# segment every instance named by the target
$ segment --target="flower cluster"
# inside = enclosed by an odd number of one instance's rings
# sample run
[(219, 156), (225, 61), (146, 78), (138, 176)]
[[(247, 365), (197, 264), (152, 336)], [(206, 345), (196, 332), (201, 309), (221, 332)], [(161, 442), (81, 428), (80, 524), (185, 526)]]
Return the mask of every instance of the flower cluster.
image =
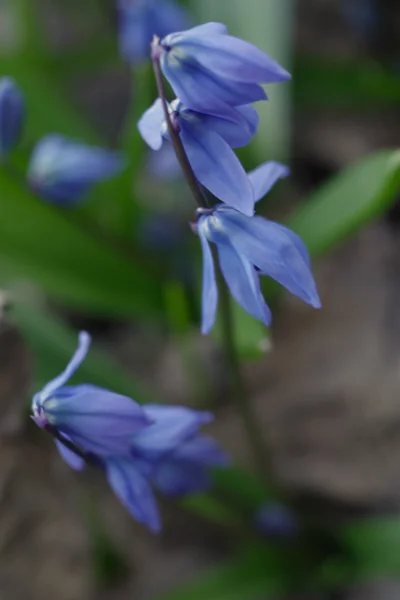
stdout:
[(266, 275), (273, 278), (291, 292), (313, 307), (320, 308), (320, 302), (310, 267), (310, 260), (306, 247), (297, 235), (287, 227), (254, 215), (255, 203), (267, 194), (277, 180), (290, 174), (288, 168), (273, 161), (265, 163), (247, 175), (233, 150), (249, 143), (257, 131), (258, 115), (251, 102), (268, 99), (261, 84), (282, 82), (290, 78), (289, 74), (265, 53), (245, 41), (228, 35), (226, 27), (219, 23), (208, 23), (188, 30), (170, 34), (161, 39), (155, 37), (152, 43), (152, 55), (156, 76), (162, 72), (178, 98), (167, 104), (163, 85), (158, 83), (160, 96), (137, 123), (143, 138), (153, 150), (160, 150), (164, 139), (174, 143), (173, 134), (177, 138), (197, 182), (201, 196), (203, 186), (218, 200), (211, 209), (203, 205), (199, 208), (192, 229), (199, 235), (203, 256), (202, 333), (209, 333), (215, 321), (218, 293), (213, 254), (209, 242), (216, 246), (220, 269), (233, 297), (247, 312), (267, 325), (271, 323), (271, 313), (261, 293), (260, 276)]
[(210, 413), (179, 406), (155, 405), (141, 406), (130, 398), (90, 384), (67, 386), (67, 382), (85, 358), (90, 346), (90, 336), (82, 331), (79, 336), (79, 346), (65, 370), (32, 398), (32, 417), (38, 426), (49, 431), (53, 435), (62, 458), (75, 470), (82, 470), (87, 462), (102, 468), (112, 489), (136, 520), (155, 532), (160, 530), (161, 524), (153, 489), (170, 496), (178, 496), (207, 489), (211, 484), (209, 467), (222, 467), (228, 464), (228, 458), (212, 438), (199, 432), (201, 426), (210, 422), (213, 418)]
[[(27, 180), (28, 186), (45, 200), (52, 203), (64, 206), (73, 206), (81, 202), (86, 194), (94, 184), (108, 179), (119, 173), (124, 167), (125, 161), (120, 153), (96, 147), (90, 146), (58, 134), (49, 134), (42, 138), (33, 149), (28, 167)], [(0, 79), (0, 159), (5, 157), (11, 152), (18, 142), (22, 131), (25, 112), (23, 94), (16, 84), (12, 79), (5, 77)]]

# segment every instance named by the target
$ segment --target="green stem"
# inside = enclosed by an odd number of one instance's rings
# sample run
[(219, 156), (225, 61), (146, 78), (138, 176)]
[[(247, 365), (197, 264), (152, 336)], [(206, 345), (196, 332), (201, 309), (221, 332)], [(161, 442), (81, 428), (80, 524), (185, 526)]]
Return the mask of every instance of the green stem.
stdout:
[(231, 393), (238, 411), (242, 419), (253, 454), (254, 461), (263, 480), (267, 479), (267, 476), (270, 470), (267, 458), (267, 454), (262, 433), (258, 425), (257, 418), (253, 411), (252, 406), (247, 397), (246, 389), (239, 358), (237, 353), (234, 335), (234, 323), (232, 309), (232, 303), (229, 291), (226, 283), (223, 278), (222, 273), (219, 273), (219, 301), (223, 343), (231, 386)]

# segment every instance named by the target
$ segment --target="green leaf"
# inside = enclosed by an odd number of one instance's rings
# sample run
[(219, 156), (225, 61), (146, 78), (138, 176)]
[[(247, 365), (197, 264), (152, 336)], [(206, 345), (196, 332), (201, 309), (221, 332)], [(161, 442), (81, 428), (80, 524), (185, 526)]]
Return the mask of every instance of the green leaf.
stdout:
[(348, 553), (352, 566), (352, 572), (355, 580), (360, 580), (383, 577), (400, 576), (400, 519), (397, 515), (388, 517), (377, 517), (355, 521), (341, 530), (339, 538)]
[(288, 591), (293, 588), (293, 581), (284, 557), (278, 552), (264, 545), (258, 544), (241, 553), (235, 560), (213, 569), (203, 574), (198, 578), (169, 593), (156, 597), (156, 600), (248, 600), (270, 597), (269, 596)]
[(400, 150), (381, 150), (364, 158), (345, 169), (313, 193), (288, 219), (287, 225), (300, 235), (313, 256), (321, 255), (344, 240), (366, 224), (387, 210), (391, 204), (395, 200), (400, 188)]
[(138, 314), (152, 318), (161, 316), (162, 304), (159, 280), (148, 271), (138, 267), (136, 254), (127, 255), (118, 248), (116, 249), (105, 240), (98, 239), (92, 231), (87, 232), (78, 225), (73, 214), (36, 199), (5, 173), (0, 170), (1, 208), (0, 233), (0, 280), (2, 285), (9, 286), (24, 278), (41, 285), (50, 295), (74, 306), (97, 313), (131, 318)]

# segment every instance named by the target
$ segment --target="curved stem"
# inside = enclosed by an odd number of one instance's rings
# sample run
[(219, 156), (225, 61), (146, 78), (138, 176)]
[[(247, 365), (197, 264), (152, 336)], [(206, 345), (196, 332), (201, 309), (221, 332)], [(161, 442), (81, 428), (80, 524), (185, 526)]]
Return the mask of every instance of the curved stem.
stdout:
[(169, 136), (174, 149), (175, 153), (198, 207), (202, 208), (206, 208), (208, 204), (195, 175), (187, 156), (180, 137), (173, 124), (171, 118), (166, 97), (165, 87), (160, 66), (160, 57), (159, 38), (155, 37), (152, 44), (152, 61), (158, 93), (161, 100), (162, 105)]

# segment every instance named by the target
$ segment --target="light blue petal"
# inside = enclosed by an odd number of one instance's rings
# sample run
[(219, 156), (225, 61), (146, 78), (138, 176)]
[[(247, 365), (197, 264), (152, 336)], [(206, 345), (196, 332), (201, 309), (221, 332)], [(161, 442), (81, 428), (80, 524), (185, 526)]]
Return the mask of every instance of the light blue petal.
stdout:
[(171, 33), (183, 30), (191, 25), (189, 15), (187, 12), (178, 2), (170, 0), (162, 0), (162, 2), (158, 1), (153, 6), (151, 11), (152, 15), (153, 33), (162, 38)]
[(73, 203), (79, 201), (84, 193), (95, 183), (106, 180), (120, 172), (125, 165), (125, 161), (120, 153), (96, 147), (87, 146), (65, 137), (55, 134), (50, 134), (41, 139), (35, 147), (31, 157), (28, 172), (28, 182), (32, 188), (46, 199), (62, 204)]
[(219, 444), (211, 437), (203, 434), (198, 434), (178, 447), (174, 454), (174, 458), (183, 461), (190, 462), (194, 464), (210, 467), (225, 467), (232, 463), (230, 458), (221, 448)]
[(144, 141), (154, 150), (158, 150), (161, 148), (163, 141), (161, 131), (162, 125), (164, 121), (164, 117), (161, 99), (159, 97), (148, 110), (143, 114), (138, 123), (138, 129)]
[(153, 29), (148, 8), (144, 5), (136, 2), (129, 2), (126, 0), (118, 0), (117, 5), (118, 10), (119, 30), (118, 35), (120, 52), (124, 59), (130, 62), (135, 62), (150, 58), (150, 45), (153, 33), (157, 33)]
[(41, 404), (55, 392), (59, 388), (64, 385), (75, 372), (84, 360), (89, 350), (91, 342), (91, 336), (86, 332), (82, 330), (79, 334), (78, 343), (78, 347), (70, 361), (62, 373), (45, 385), (42, 391), (35, 396), (39, 399)]
[(209, 334), (215, 322), (218, 299), (218, 289), (216, 281), (214, 263), (212, 253), (201, 225), (202, 220), (204, 221), (205, 217), (203, 217), (199, 220), (198, 229), (198, 233), (201, 243), (203, 259), (202, 297), (202, 320), (201, 331), (203, 335)]
[(260, 269), (262, 273), (270, 276), (292, 293), (317, 309), (321, 306), (314, 279), (309, 267), (309, 260), (305, 260), (307, 250), (299, 237), (293, 232), (287, 234), (287, 229), (273, 222), (257, 216), (250, 219), (245, 217), (236, 211), (226, 210), (220, 210), (219, 214), (225, 228), (229, 233), (229, 238), (231, 243), (241, 255), (245, 256), (247, 260)]
[(268, 325), (271, 323), (271, 313), (262, 296), (260, 288), (259, 278), (253, 266), (246, 258), (238, 253), (234, 248), (227, 245), (217, 245), (221, 269), (226, 282), (233, 297), (249, 314)]
[(177, 44), (182, 40), (182, 36), (189, 36), (214, 35), (216, 34), (223, 35), (227, 33), (227, 28), (224, 24), (217, 22), (209, 22), (204, 24), (193, 27), (185, 31), (176, 33), (172, 33), (166, 38), (161, 41), (162, 45), (169, 47), (173, 46)]
[(235, 113), (231, 107), (267, 99), (265, 91), (259, 84), (245, 84), (224, 78), (215, 79), (199, 65), (185, 62), (173, 56), (169, 51), (161, 56), (161, 65), (163, 72), (177, 95), (186, 107), (198, 112), (220, 116), (224, 118), (234, 118)]
[(150, 486), (146, 480), (135, 467), (134, 463), (130, 460), (111, 459), (106, 461), (106, 472), (108, 481), (114, 492), (133, 517), (139, 522), (145, 525), (153, 532), (159, 532), (161, 528), (161, 521), (156, 501)]
[(69, 435), (75, 443), (86, 451), (105, 456), (113, 454), (130, 455), (131, 436), (152, 423), (150, 419), (139, 405), (131, 399), (96, 386), (86, 384), (61, 388), (57, 390), (55, 394), (41, 403), (46, 416), (51, 424)]
[(181, 120), (181, 138), (196, 177), (210, 192), (222, 201), (247, 215), (252, 215), (254, 208), (254, 192), (249, 180), (239, 160), (225, 140), (213, 132), (191, 123), (189, 128), (187, 121)]
[(272, 83), (284, 81), (290, 79), (290, 74), (268, 55), (253, 45), (238, 38), (226, 35), (208, 36), (185, 36), (179, 43), (180, 48), (190, 56), (194, 57), (197, 63), (218, 77), (226, 78), (244, 83)]
[(202, 425), (210, 422), (214, 418), (211, 413), (195, 410), (181, 406), (157, 405), (147, 405), (142, 408), (147, 416), (154, 423), (142, 431), (138, 433), (133, 437), (132, 444), (132, 449), (133, 453), (148, 459), (158, 459), (163, 455), (171, 452), (186, 440), (194, 435)]
[(23, 123), (25, 115), (25, 102), (21, 91), (12, 78), (6, 77), (0, 78), (0, 157), (4, 157), (15, 145), (19, 140), (22, 130)]
[[(79, 471), (83, 470), (85, 466), (85, 461), (79, 456), (74, 453), (58, 440), (56, 438), (55, 442), (58, 450), (61, 456), (66, 463), (73, 469)], [(69, 440), (68, 436), (66, 436)]]
[(272, 188), (279, 179), (289, 176), (290, 170), (288, 167), (280, 163), (273, 161), (269, 161), (262, 164), (252, 171), (248, 173), (248, 175), (254, 190), (256, 202), (262, 199)]
[(152, 478), (153, 483), (157, 490), (163, 494), (170, 497), (177, 498), (186, 495), (206, 491), (212, 488), (213, 483), (210, 475), (207, 469), (194, 465), (189, 462), (170, 460), (163, 463), (159, 466)]
[(223, 118), (218, 116), (199, 113), (191, 113), (196, 115), (201, 114), (200, 119), (203, 125), (221, 136), (228, 144), (232, 148), (237, 148), (242, 147), (248, 144), (256, 133), (259, 118), (256, 110), (252, 106), (248, 105), (249, 106), (237, 107), (234, 110), (234, 114), (230, 114), (228, 118)]

